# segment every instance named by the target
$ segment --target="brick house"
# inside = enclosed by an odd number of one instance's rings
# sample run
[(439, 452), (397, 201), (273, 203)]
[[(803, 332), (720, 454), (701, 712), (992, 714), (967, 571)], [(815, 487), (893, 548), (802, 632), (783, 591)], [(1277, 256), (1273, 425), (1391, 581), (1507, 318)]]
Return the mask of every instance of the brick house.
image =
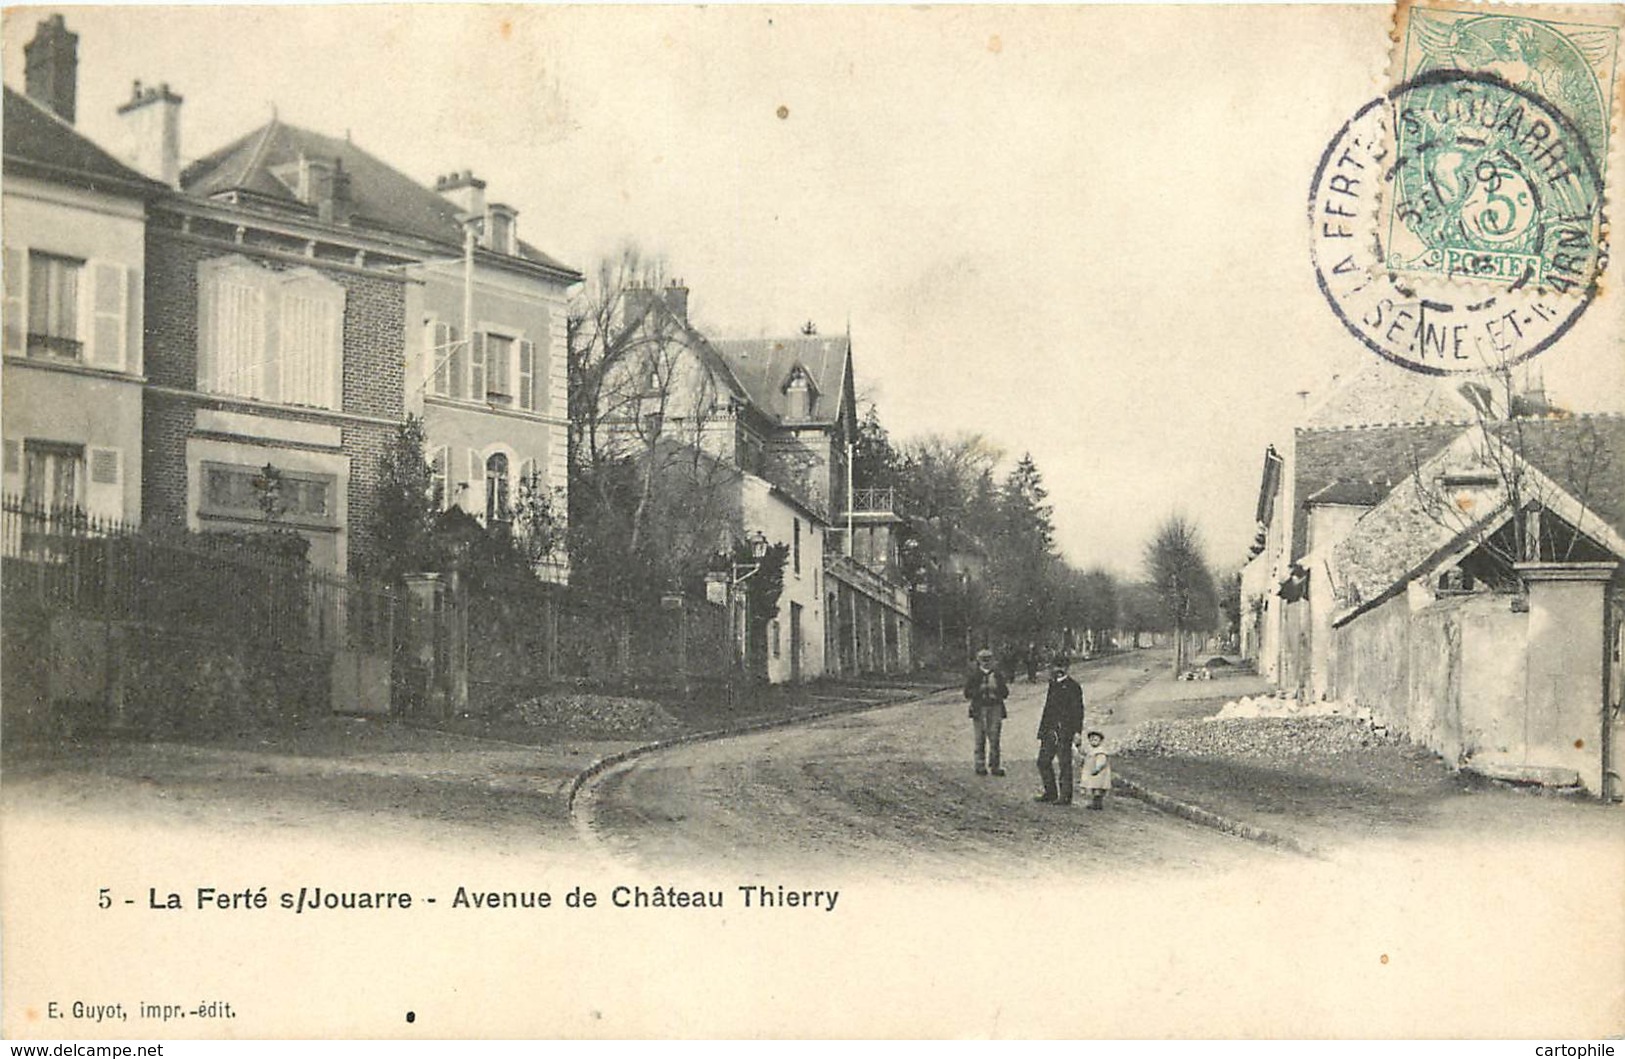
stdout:
[[(221, 177), (213, 155), (181, 174), (181, 191), (154, 203), (149, 218), (145, 297), (148, 376), (144, 439), (144, 500), (149, 520), (204, 529), (253, 530), (271, 523), (295, 530), (309, 541), (311, 562), (339, 574), (364, 566), (379, 463), (403, 416), (407, 306), (415, 297), (404, 271), (413, 259), (334, 205), (343, 199), (342, 180), (318, 181), (306, 167), (292, 177), (305, 198), (282, 203)], [(164, 93), (139, 93), (127, 115), (148, 107), (179, 107), (180, 99)]]
[(483, 520), (505, 521), (523, 477), (563, 499), (567, 420), (563, 414), (565, 295), (578, 275), (516, 238), (516, 210), (471, 197), (484, 186), (468, 177), (438, 192), (425, 188), (350, 142), (273, 121), (182, 169), (176, 161), (179, 96), (139, 85), (120, 111), (128, 130), (127, 156), (160, 173), (174, 173), (178, 189), (154, 204), (148, 226), (146, 463), (145, 502), (152, 517), (194, 528), (254, 529), (272, 521), (306, 536), (314, 562), (340, 573), (366, 568), (380, 462), (407, 411), (422, 414), (443, 498)]
[(4, 492), (35, 507), (83, 511), (93, 516), (138, 523), (142, 516), (142, 284), (146, 269), (145, 204), (164, 190), (75, 131), (77, 40), (58, 15), (50, 17), (27, 45), (26, 95), (4, 89), (4, 251)]

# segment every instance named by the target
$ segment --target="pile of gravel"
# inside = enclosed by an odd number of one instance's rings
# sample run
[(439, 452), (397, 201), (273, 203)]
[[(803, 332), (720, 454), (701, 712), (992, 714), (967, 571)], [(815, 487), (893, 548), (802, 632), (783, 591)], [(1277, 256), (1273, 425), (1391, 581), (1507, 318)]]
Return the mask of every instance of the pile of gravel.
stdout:
[(522, 702), (511, 708), (510, 717), (526, 726), (582, 735), (602, 736), (657, 737), (675, 733), (681, 729), (681, 723), (659, 703), (644, 699), (576, 692), (546, 694)]
[(1193, 757), (1313, 758), (1357, 752), (1377, 747), (1397, 745), (1401, 741), (1384, 728), (1374, 727), (1367, 721), (1349, 716), (1307, 716), (1303, 717), (1266, 717), (1235, 719), (1155, 720), (1139, 725), (1117, 744), (1117, 753)]

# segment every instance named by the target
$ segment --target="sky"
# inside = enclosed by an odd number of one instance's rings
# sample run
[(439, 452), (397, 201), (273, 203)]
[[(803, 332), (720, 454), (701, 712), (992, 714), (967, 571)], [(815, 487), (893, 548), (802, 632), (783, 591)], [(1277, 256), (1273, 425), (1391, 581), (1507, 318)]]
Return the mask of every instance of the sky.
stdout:
[[(1372, 361), (1321, 300), (1310, 265), (1306, 200), (1315, 165), (1333, 133), (1383, 86), (1389, 13), (1386, 7), (1003, 8), (823, 7), (501, 8), (439, 5), (405, 8), (62, 8), (80, 39), (79, 129), (112, 147), (132, 80), (167, 81), (183, 98), (183, 157), (195, 157), (240, 137), (272, 117), (354, 142), (420, 181), (467, 168), (488, 182), (487, 195), (519, 209), (520, 236), (585, 272), (630, 239), (689, 285), (693, 318), (713, 338), (792, 334), (809, 319), (825, 333), (852, 329), (859, 394), (874, 401), (895, 438), (977, 431), (1014, 459), (1030, 451), (1051, 493), (1059, 545), (1069, 562), (1137, 574), (1144, 542), (1175, 511), (1198, 523), (1215, 569), (1235, 569), (1247, 555), (1264, 447), (1284, 440), (1310, 400)], [(1575, 410), (1616, 409), (1625, 399), (1618, 263), (1600, 301), (1541, 362), (1549, 392)], [(4, 80), (21, 86), (21, 46), (48, 8), (5, 9)]]

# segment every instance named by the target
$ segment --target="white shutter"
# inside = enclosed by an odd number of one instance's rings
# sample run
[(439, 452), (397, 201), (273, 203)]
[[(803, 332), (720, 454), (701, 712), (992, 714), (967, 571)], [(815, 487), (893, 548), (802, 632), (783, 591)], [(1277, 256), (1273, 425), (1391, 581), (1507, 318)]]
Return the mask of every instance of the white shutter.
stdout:
[(436, 320), (431, 320), (428, 330), (430, 349), (428, 357), (428, 369), (431, 392), (441, 396), (448, 396), (450, 392), (450, 325)]
[(483, 516), (485, 506), (484, 491), (484, 461), (477, 450), (470, 450), (468, 454), (469, 481), (465, 496), (465, 509), (477, 517)]
[(201, 390), (263, 398), (268, 329), (265, 280), (248, 264), (203, 262), (199, 267), (198, 385)]
[(342, 319), (346, 292), (342, 286), (310, 270), (301, 270), (281, 283), (277, 350), (275, 355), (277, 388), (273, 391), (267, 378), (268, 398), (286, 403), (334, 409), (341, 407), (342, 381)]
[(473, 336), (470, 361), (470, 399), (484, 401), (487, 395), (486, 380), (486, 356), (487, 346), (485, 332), (476, 332)]
[(338, 408), (336, 378), (332, 367), (340, 354), (336, 322), (337, 312), (332, 300), (289, 289), (283, 292), (280, 334), (280, 400), (285, 403), (330, 408)]
[(447, 356), (446, 360), (449, 385), (446, 396), (461, 399), (465, 394), (467, 357), (465, 350), (460, 344), (460, 330), (454, 326), (447, 323), (446, 330)]
[(536, 406), (535, 371), (535, 347), (533, 342), (521, 338), (518, 344), (518, 397), (519, 405), (522, 409), (535, 410)]
[(518, 474), (513, 491), (516, 501), (523, 500), (534, 500), (538, 493), (546, 492), (538, 475), (538, 463), (533, 459), (526, 459), (520, 462), (518, 469)]
[(0, 311), (3, 321), (4, 338), (3, 351), (9, 355), (20, 355), (26, 353), (27, 315), (28, 256), (26, 248), (5, 247), (3, 262), (4, 301)]
[(129, 269), (118, 262), (90, 261), (85, 270), (89, 278), (87, 300), (88, 312), (84, 315), (86, 344), (88, 351), (87, 362), (94, 366), (124, 371), (128, 341)]
[(431, 462), (431, 490), (435, 497), (435, 505), (438, 510), (443, 510), (450, 506), (451, 492), (449, 479), (451, 450), (448, 446), (440, 446), (434, 450)]

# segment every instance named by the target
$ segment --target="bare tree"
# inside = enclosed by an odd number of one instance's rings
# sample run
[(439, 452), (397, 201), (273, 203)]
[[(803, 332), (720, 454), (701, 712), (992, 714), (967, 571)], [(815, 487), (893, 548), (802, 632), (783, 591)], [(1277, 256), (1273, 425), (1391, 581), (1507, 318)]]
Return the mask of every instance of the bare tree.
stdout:
[(707, 341), (687, 323), (685, 306), (674, 299), (680, 288), (666, 284), (664, 265), (629, 246), (599, 265), (585, 291), (573, 304), (569, 322), (570, 448), (573, 542), (577, 567), (617, 572), (613, 579), (623, 586), (637, 582), (640, 574), (665, 582), (679, 578), (677, 569), (692, 560), (694, 551), (714, 552), (722, 536), (727, 488), (739, 479), (737, 469), (715, 459), (715, 439), (708, 435), (721, 405)]
[(1147, 585), (1172, 626), (1175, 642), (1175, 673), (1183, 672), (1185, 661), (1184, 638), (1186, 632), (1212, 622), (1216, 612), (1217, 594), (1213, 578), (1206, 564), (1198, 528), (1181, 514), (1174, 514), (1165, 519), (1146, 548), (1144, 560)]
[[(1509, 587), (1521, 587), (1515, 564), (1531, 561), (1569, 561), (1584, 547), (1588, 502), (1599, 483), (1615, 469), (1609, 442), (1590, 420), (1578, 420), (1549, 404), (1541, 392), (1519, 387), (1512, 367), (1501, 366), (1490, 369), (1483, 380), (1462, 384), (1461, 391), (1475, 409), (1475, 424), (1465, 464), (1434, 473), (1413, 452), (1411, 476), (1422, 512), (1437, 525), (1476, 544), (1488, 562), (1479, 564), (1480, 575)], [(1544, 519), (1562, 492), (1581, 503), (1573, 524), (1566, 525)], [(1499, 508), (1512, 516), (1503, 523), (1476, 501), (1485, 491), (1499, 495)]]

